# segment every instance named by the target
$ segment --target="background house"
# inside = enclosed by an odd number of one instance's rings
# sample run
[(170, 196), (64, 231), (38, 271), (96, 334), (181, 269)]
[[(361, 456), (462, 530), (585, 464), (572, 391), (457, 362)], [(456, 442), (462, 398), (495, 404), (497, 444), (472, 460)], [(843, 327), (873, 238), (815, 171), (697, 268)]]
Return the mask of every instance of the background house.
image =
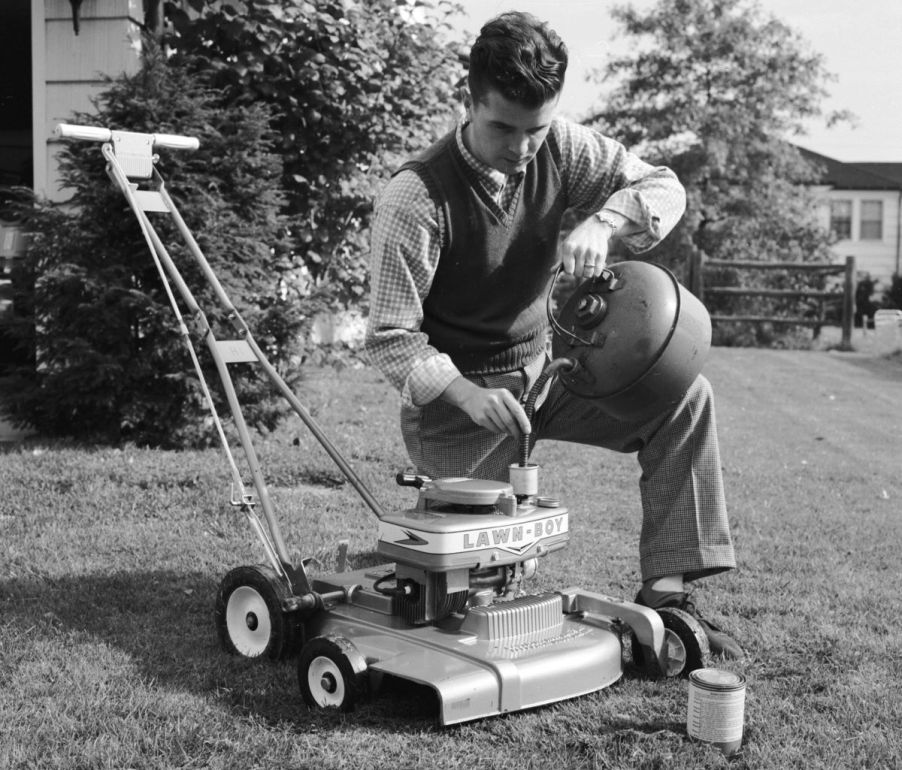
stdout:
[[(91, 97), (104, 87), (103, 75), (136, 71), (140, 62), (140, 36), (136, 17), (140, 17), (141, 0), (1, 0), (0, 5), (0, 116), (0, 188), (24, 187), (52, 200), (62, 200), (67, 196), (59, 187), (53, 130), (57, 123), (70, 120), (74, 111), (91, 112)], [(4, 301), (4, 278), (13, 260), (24, 252), (24, 239), (0, 192), (0, 310)]]
[(901, 273), (902, 235), (900, 224), (902, 216), (902, 163), (846, 163), (800, 148), (806, 158), (818, 164), (823, 170), (821, 184), (817, 189), (820, 202), (818, 215), (824, 227), (830, 229), (838, 239), (833, 248), (839, 261), (848, 256), (854, 256), (859, 275), (867, 274), (878, 283), (878, 292), (889, 288), (893, 274)]
[[(140, 63), (140, 34), (136, 20), (143, 17), (142, 0), (0, 0), (0, 140), (0, 187), (27, 187), (52, 200), (60, 200), (67, 196), (59, 187), (53, 133), (56, 123), (71, 119), (73, 111), (91, 111), (91, 96), (103, 88), (103, 76), (135, 71)], [(24, 237), (0, 195), (0, 312), (10, 300), (8, 274), (13, 262), (24, 253)], [(14, 437), (18, 434), (0, 419), (0, 439)]]
[(103, 76), (136, 71), (140, 62), (140, 36), (137, 20), (143, 17), (142, 0), (3, 0), (0, 4), (0, 60), (4, 74), (0, 86), (0, 185), (22, 184), (52, 199), (60, 199), (54, 157), (53, 129), (57, 123), (71, 118), (73, 111), (91, 111), (90, 97), (103, 88)]

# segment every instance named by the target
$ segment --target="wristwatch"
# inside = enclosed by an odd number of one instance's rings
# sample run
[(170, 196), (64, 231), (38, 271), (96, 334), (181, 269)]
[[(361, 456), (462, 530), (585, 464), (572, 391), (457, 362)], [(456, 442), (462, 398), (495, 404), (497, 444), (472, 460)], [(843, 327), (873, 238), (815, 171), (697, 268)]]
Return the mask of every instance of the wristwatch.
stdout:
[(613, 237), (617, 232), (619, 228), (619, 223), (615, 221), (611, 215), (603, 211), (594, 213), (594, 215), (597, 220), (609, 226), (611, 230), (611, 237)]

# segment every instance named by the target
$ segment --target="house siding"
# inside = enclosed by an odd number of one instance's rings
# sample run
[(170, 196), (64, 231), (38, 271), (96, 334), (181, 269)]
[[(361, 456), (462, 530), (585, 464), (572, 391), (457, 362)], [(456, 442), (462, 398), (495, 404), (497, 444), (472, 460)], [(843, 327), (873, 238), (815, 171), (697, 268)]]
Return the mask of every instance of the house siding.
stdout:
[[(32, 187), (38, 195), (57, 201), (71, 197), (60, 187), (56, 150), (59, 146), (54, 137), (55, 125), (72, 120), (73, 112), (93, 113), (92, 98), (105, 88), (104, 76), (137, 71), (140, 64), (140, 36), (137, 25), (131, 20), (142, 18), (141, 0), (83, 0), (79, 8), (80, 27), (77, 36), (73, 26), (73, 10), (69, 0), (32, 0), (26, 7), (30, 13), (31, 95), (31, 133)], [(28, 431), (15, 428), (0, 416), (0, 441), (21, 439)], [(27, 127), (18, 133), (4, 132), (4, 142), (14, 147), (26, 147), (29, 140)], [(0, 243), (5, 250), (8, 241), (13, 242), (14, 228), (2, 227)], [(6, 251), (0, 251), (0, 262), (7, 259)]]
[(63, 200), (70, 196), (60, 187), (53, 132), (57, 123), (71, 121), (74, 112), (93, 112), (92, 98), (106, 87), (104, 76), (137, 71), (140, 64), (140, 34), (137, 26), (132, 20), (142, 17), (141, 0), (84, 0), (80, 8), (80, 29), (76, 36), (73, 26), (72, 7), (68, 0), (32, 0), (32, 49), (34, 88), (33, 92), (34, 190), (52, 200)]
[[(830, 206), (832, 201), (845, 200), (852, 203), (851, 237), (837, 241), (832, 247), (837, 263), (849, 256), (855, 257), (858, 274), (868, 273), (879, 285), (879, 289), (889, 288), (893, 275), (902, 273), (902, 232), (899, 227), (902, 220), (902, 164), (890, 164), (844, 163), (800, 148), (803, 155), (823, 168), (822, 184), (815, 187), (818, 220), (826, 231), (830, 229)], [(882, 231), (879, 239), (862, 238), (861, 221), (863, 204), (869, 201), (880, 201), (882, 205)]]
[[(902, 202), (902, 191), (848, 190), (828, 189), (819, 194), (818, 220), (826, 230), (830, 228), (830, 202), (836, 200), (849, 200), (852, 204), (851, 238), (839, 240), (832, 247), (838, 261), (843, 261), (848, 255), (856, 258), (856, 269), (887, 285), (894, 274), (899, 272), (900, 230), (900, 206)], [(861, 239), (861, 221), (862, 203), (866, 201), (881, 201), (883, 209), (882, 233), (879, 240)]]

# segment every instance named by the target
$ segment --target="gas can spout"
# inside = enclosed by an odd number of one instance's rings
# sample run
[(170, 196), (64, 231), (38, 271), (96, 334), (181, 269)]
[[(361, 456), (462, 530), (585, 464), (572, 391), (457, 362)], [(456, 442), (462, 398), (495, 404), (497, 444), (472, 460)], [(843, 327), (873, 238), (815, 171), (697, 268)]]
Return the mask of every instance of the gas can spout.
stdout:
[[(527, 418), (532, 422), (538, 398), (548, 381), (560, 371), (572, 372), (578, 365), (578, 361), (568, 357), (561, 357), (551, 361), (545, 368), (531, 388), (524, 405)], [(519, 446), (519, 467), (524, 468), (528, 466), (528, 461), (531, 448), (531, 442), (532, 434), (521, 434)]]
[[(509, 466), (509, 479), (515, 495), (519, 501), (534, 497), (538, 494), (538, 476), (539, 466), (529, 462), (532, 433), (520, 435), (519, 452), (519, 462)], [(578, 366), (578, 361), (567, 357), (561, 357), (551, 361), (545, 368), (531, 388), (524, 405), (527, 418), (532, 422), (538, 398), (543, 391), (550, 379), (557, 375), (558, 371), (571, 371)]]

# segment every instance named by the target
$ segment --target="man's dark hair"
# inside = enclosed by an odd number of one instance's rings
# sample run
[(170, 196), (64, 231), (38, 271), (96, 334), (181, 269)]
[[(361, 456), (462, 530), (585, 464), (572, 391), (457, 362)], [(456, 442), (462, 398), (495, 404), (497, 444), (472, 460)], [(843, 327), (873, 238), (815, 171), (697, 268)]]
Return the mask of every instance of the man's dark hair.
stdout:
[(472, 98), (477, 101), (484, 100), (489, 90), (495, 90), (508, 99), (528, 107), (538, 107), (557, 96), (563, 87), (568, 60), (567, 47), (558, 35), (546, 24), (530, 14), (521, 12), (507, 12), (491, 20), (484, 25), (470, 52), (468, 82)]

